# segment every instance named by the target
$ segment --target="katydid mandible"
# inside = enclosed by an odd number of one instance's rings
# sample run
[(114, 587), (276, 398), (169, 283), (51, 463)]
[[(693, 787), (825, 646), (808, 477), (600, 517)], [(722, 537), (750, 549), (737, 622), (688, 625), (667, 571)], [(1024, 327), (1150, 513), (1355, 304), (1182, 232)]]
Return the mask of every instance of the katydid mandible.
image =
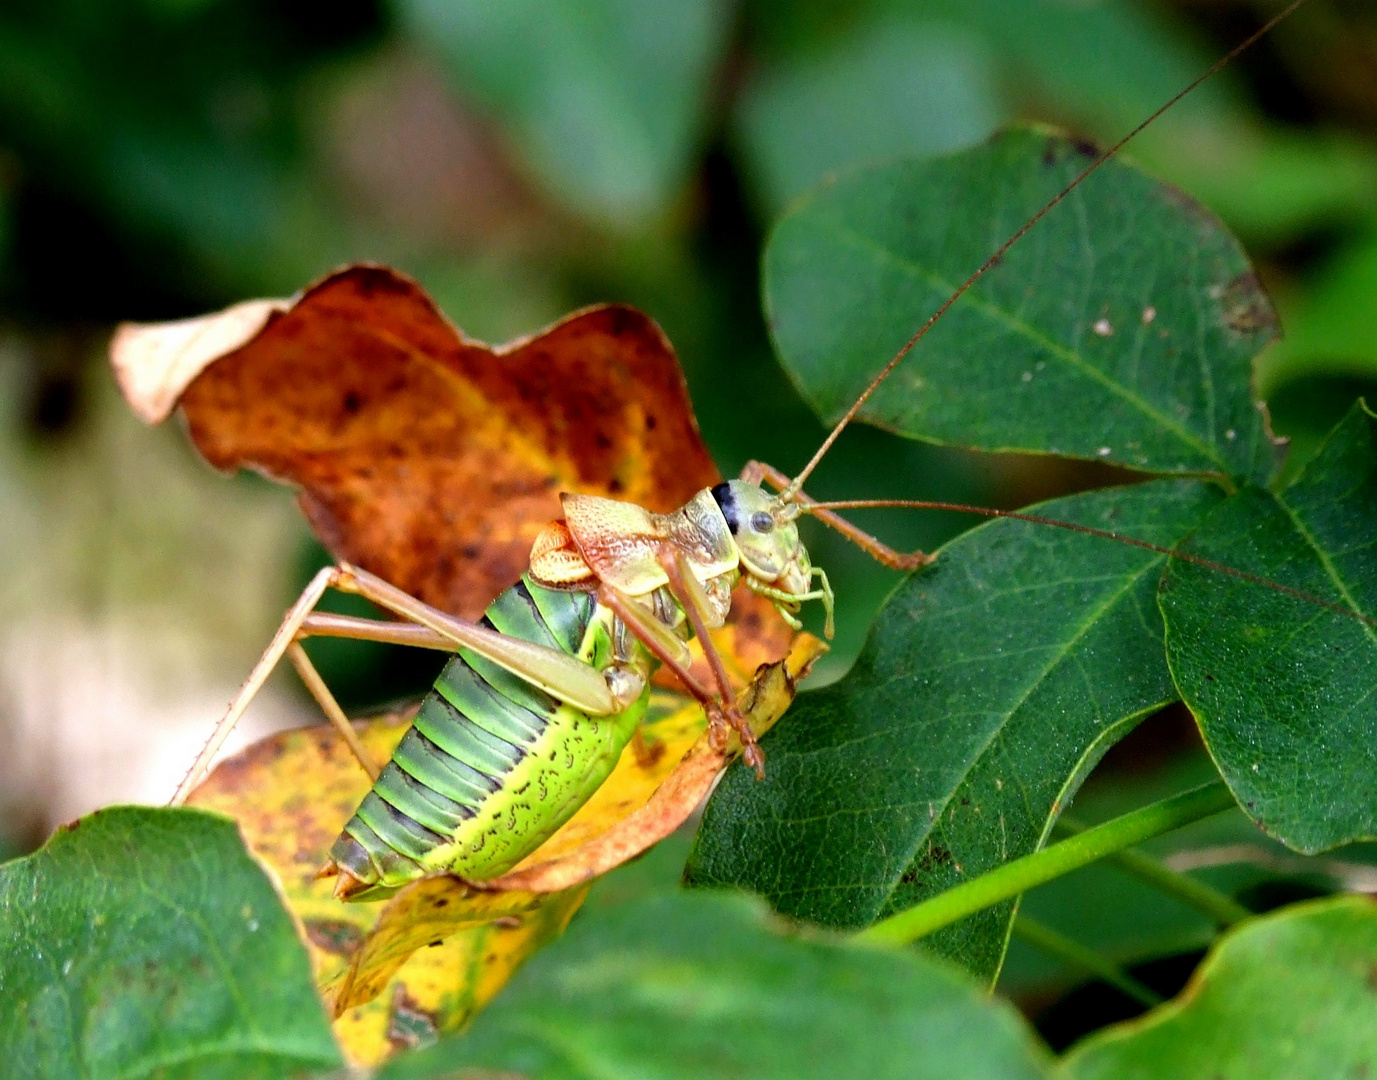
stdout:
[[(1256, 581), (1253, 575), (1116, 534), (1024, 514), (921, 501), (818, 503), (803, 493), (801, 486), (870, 396), (943, 314), (1045, 215), (1152, 121), (1306, 1), (1298, 0), (1089, 165), (975, 271), (914, 334), (859, 396), (797, 477), (753, 461), (738, 478), (701, 491), (672, 514), (654, 514), (635, 505), (587, 495), (563, 495), (563, 519), (548, 525), (534, 541), (527, 574), (494, 600), (478, 625), (426, 605), (362, 569), (343, 564), (320, 571), (300, 597), (175, 793), (173, 804), (183, 803), (277, 662), (286, 656), (375, 783), (344, 828), (322, 873), (335, 876), (337, 898), (377, 899), (428, 873), (449, 872), (476, 883), (500, 876), (531, 853), (593, 795), (609, 774), (646, 713), (651, 674), (664, 665), (703, 707), (715, 746), (737, 733), (746, 763), (764, 777), (764, 757), (739, 709), (725, 667), (708, 634), (725, 623), (737, 582), (771, 601), (793, 626), (802, 603), (821, 602), (830, 636), (834, 598), (825, 573), (813, 565), (796, 528), (799, 515), (812, 514), (889, 567), (912, 571), (932, 559), (922, 552), (899, 553), (834, 513), (836, 509), (877, 505), (923, 506), (1018, 518), (1142, 546)], [(453, 653), (389, 762), (379, 772), (299, 643), (309, 636), (336, 636), (403, 644)], [(385, 622), (314, 612), (315, 604), (331, 588), (359, 594), (403, 621)], [(694, 636), (700, 643), (712, 678), (706, 685), (690, 669), (687, 641)]]

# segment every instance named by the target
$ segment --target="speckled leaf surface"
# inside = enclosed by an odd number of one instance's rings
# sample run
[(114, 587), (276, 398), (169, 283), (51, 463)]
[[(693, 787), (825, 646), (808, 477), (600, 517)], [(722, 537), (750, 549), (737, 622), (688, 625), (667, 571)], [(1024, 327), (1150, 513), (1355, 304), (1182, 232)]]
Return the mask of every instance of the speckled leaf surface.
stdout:
[[(1149, 472), (1226, 474), (1264, 482), (1276, 468), (1273, 448), (1250, 392), (1251, 360), (1276, 336), (1276, 317), (1238, 244), (1213, 216), (1182, 193), (1112, 161), (1044, 218), (916, 347), (860, 414), (875, 424), (914, 437), (988, 450), (1020, 450), (1108, 460)], [(804, 395), (824, 418), (836, 419), (868, 382), (966, 277), (1092, 159), (1087, 148), (1041, 130), (1007, 131), (977, 149), (935, 160), (899, 161), (850, 172), (818, 190), (778, 224), (764, 253), (765, 302), (778, 353)]]
[(1377, 969), (1377, 906), (1367, 897), (1345, 897), (1299, 905), (1246, 924), (1219, 942), (1180, 997), (1143, 1017), (1092, 1036), (1069, 1053), (1066, 1066), (1074, 1080), (1164, 1080), (1194, 1076), (1214, 1080), (1313, 1080), (1320, 1077), (1353, 1078), (1368, 1076), (1377, 1062), (1377, 995), (1373, 987), (1373, 971)]
[(279, 1078), (339, 1066), (339, 1054), (313, 986), (306, 954), (269, 880), (247, 853), (232, 822), (202, 811), (119, 807), (98, 812), (58, 832), (40, 851), (0, 867), (0, 1057), (5, 1075), (18, 1080), (77, 1076), (94, 1080)]
[(908, 952), (860, 948), (825, 939), (791, 938), (772, 932), (761, 906), (742, 897), (678, 894), (588, 912), (516, 977), (508, 991), (463, 1035), (388, 1065), (384, 1079), (520, 1076), (535, 1080), (664, 1080), (749, 1076), (759, 1080), (855, 1077), (871, 1080), (1033, 1080), (1047, 1075), (1045, 1053), (1011, 1007), (987, 998), (955, 973)]
[(1309, 853), (1377, 834), (1377, 623), (1377, 506), (1377, 419), (1359, 403), (1334, 432), (1295, 482), (1279, 494), (1246, 488), (1212, 513), (1184, 550), (1302, 591), (1336, 606), (1336, 610), (1184, 561), (1174, 560), (1165, 579), (1161, 602), (1166, 621), (1169, 663), (1181, 693), (1197, 717), (1212, 754), (1239, 801), (1261, 827), (1290, 847)]
[[(833, 926), (861, 927), (1041, 845), (1057, 813), (1099, 756), (1141, 716), (1173, 699), (1154, 594), (1165, 556), (1094, 537), (1005, 519), (974, 529), (942, 549), (936, 562), (903, 584), (886, 606), (858, 663), (840, 684), (799, 697), (785, 723), (763, 741), (769, 765), (763, 784), (739, 769), (729, 770), (707, 809), (687, 872), (697, 884), (735, 884), (762, 894), (785, 914)], [(1038, 508), (1047, 517), (1110, 528), (1167, 546), (1180, 540), (1220, 498), (1212, 488), (1195, 482), (1160, 481), (1067, 498)], [(967, 920), (928, 941), (986, 980), (998, 972), (1011, 914), (1007, 904)]]

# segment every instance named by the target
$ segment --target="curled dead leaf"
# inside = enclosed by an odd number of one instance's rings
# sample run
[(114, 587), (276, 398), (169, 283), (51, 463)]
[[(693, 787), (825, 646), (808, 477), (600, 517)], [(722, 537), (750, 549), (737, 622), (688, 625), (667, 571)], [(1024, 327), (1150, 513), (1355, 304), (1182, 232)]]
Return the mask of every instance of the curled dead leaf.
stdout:
[[(538, 335), (495, 348), (463, 338), (414, 282), (383, 267), (357, 266), (333, 274), (290, 301), (255, 301), (186, 323), (120, 328), (111, 347), (119, 384), (139, 416), (156, 423), (180, 404), (196, 446), (218, 468), (250, 467), (297, 486), (308, 519), (327, 548), (436, 606), (473, 619), (525, 570), (531, 541), (542, 526), (560, 515), (559, 492), (597, 493), (667, 512), (719, 478), (698, 433), (676, 358), (655, 323), (632, 308), (606, 306), (575, 313)], [(315, 875), (335, 837), (370, 785), (333, 730), (323, 727), (273, 736), (219, 766), (189, 801), (236, 817), (250, 849), (276, 874), (300, 924), (342, 1045), (355, 1063), (373, 1065), (427, 1024), (442, 1032), (460, 1025), (496, 993), (514, 969), (577, 911), (590, 881), (674, 830), (706, 794), (729, 757), (702, 744), (702, 710), (684, 698), (658, 693), (642, 746), (633, 745), (595, 796), (499, 887), (474, 888), (447, 876), (423, 880), (384, 903), (341, 904)], [(743, 591), (715, 641), (732, 675), (749, 688), (743, 702), (758, 731), (777, 720), (821, 645), (804, 635), (788, 658), (793, 634), (767, 601)], [(367, 750), (379, 761), (390, 756), (410, 717), (405, 712), (358, 725)]]
[(116, 381), (134, 412), (146, 423), (156, 424), (169, 417), (187, 386), (210, 363), (244, 344), (262, 330), (272, 316), (290, 308), (292, 300), (261, 299), (242, 302), (207, 316), (155, 324), (123, 323), (116, 329), (109, 346)]
[(138, 415), (156, 422), (179, 401), (197, 449), (218, 469), (253, 468), (301, 488), (301, 504), (318, 536), (337, 557), (362, 566), (437, 607), (471, 618), (524, 571), (532, 541), (542, 525), (560, 516), (559, 492), (598, 493), (666, 512), (721, 479), (700, 438), (677, 359), (659, 327), (644, 314), (624, 306), (599, 306), (575, 313), (541, 333), (495, 348), (463, 337), (414, 281), (382, 266), (354, 266), (332, 274), (290, 301), (254, 301), (196, 321), (119, 329), (111, 352), (121, 387)]

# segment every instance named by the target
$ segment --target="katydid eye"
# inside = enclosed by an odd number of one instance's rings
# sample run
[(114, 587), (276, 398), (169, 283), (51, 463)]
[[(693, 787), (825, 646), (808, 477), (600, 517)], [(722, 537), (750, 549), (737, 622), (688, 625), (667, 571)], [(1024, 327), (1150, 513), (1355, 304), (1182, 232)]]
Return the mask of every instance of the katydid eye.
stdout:
[(774, 519), (769, 513), (761, 511), (753, 514), (751, 518), (751, 524), (753, 531), (760, 533), (769, 533), (774, 527)]

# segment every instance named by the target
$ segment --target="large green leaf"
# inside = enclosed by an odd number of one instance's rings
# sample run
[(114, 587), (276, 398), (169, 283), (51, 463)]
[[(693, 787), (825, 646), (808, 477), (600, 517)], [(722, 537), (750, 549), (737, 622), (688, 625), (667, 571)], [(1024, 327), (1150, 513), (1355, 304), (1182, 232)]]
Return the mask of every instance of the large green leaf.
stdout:
[(768, 62), (753, 78), (738, 106), (737, 123), (760, 200), (772, 215), (831, 171), (859, 162), (942, 153), (967, 146), (989, 135), (1001, 116), (994, 92), (996, 76), (991, 57), (977, 36), (945, 23), (911, 18), (873, 19), (823, 48), (804, 51)]
[(988, 999), (954, 973), (907, 952), (862, 948), (816, 938), (790, 938), (771, 932), (762, 907), (742, 897), (677, 894), (621, 905), (579, 918), (564, 939), (549, 947), (517, 975), (507, 990), (475, 1023), (469, 1034), (393, 1062), (382, 1074), (384, 1080), (418, 1080), (429, 1077), (518, 1075), (537, 1080), (664, 1080), (749, 1076), (760, 1080), (855, 1077), (871, 1080), (995, 1080), (1044, 1077), (1044, 1054), (1011, 1008)]
[[(1227, 474), (1264, 482), (1275, 469), (1274, 450), (1250, 393), (1251, 360), (1275, 335), (1275, 316), (1237, 243), (1209, 213), (1178, 192), (1117, 161), (1105, 166), (1009, 251), (1001, 263), (943, 317), (865, 407), (862, 417), (909, 436), (989, 450), (1021, 450), (1109, 460), (1147, 471)], [(1090, 160), (1084, 147), (1041, 130), (1013, 130), (974, 150), (937, 160), (896, 162), (851, 173), (819, 191), (779, 223), (765, 251), (765, 299), (779, 354), (802, 391), (824, 417), (835, 418), (962, 281)]]
[(86, 1077), (92, 1080), (283, 1077), (339, 1065), (339, 1055), (311, 979), (307, 956), (269, 880), (246, 853), (232, 821), (198, 811), (122, 807), (99, 812), (61, 830), (37, 853), (0, 867), (0, 1053), (6, 1075), (17, 1079)]
[(440, 52), (459, 84), (498, 117), (543, 185), (576, 209), (606, 223), (626, 227), (660, 211), (687, 176), (704, 117), (708, 88), (729, 26), (722, 0), (661, 0), (653, 5), (631, 0), (585, 2), (534, 0), (403, 0), (399, 5), (419, 40)]
[(1339, 611), (1183, 560), (1172, 560), (1161, 595), (1171, 670), (1183, 697), (1197, 717), (1211, 753), (1238, 800), (1261, 827), (1292, 848), (1310, 853), (1377, 833), (1377, 627), (1354, 616), (1377, 619), (1377, 420), (1359, 403), (1331, 435), (1294, 484), (1278, 494), (1247, 488), (1217, 508), (1182, 550), (1283, 584), (1337, 606)]
[[(904, 583), (886, 606), (855, 669), (836, 686), (800, 696), (788, 716), (766, 739), (766, 780), (729, 770), (707, 808), (688, 871), (693, 882), (737, 884), (763, 894), (783, 913), (834, 926), (861, 927), (1041, 845), (1059, 811), (1101, 754), (1140, 717), (1174, 698), (1153, 597), (1165, 556), (1100, 538), (1004, 519), (966, 533), (942, 548), (936, 562)], [(1212, 488), (1192, 481), (1164, 481), (1077, 496), (1043, 505), (1038, 513), (1171, 545), (1188, 532), (1219, 498)], [(1006, 941), (1011, 905), (1003, 905), (929, 939), (984, 979), (995, 976)]]
[(1367, 1076), (1377, 1058), (1377, 1000), (1373, 987), (1373, 971), (1377, 969), (1377, 910), (1369, 898), (1347, 897), (1308, 903), (1247, 923), (1221, 941), (1180, 997), (1141, 1019), (1095, 1034), (1068, 1054), (1067, 1065), (1074, 1080), (1164, 1080), (1189, 1077), (1235, 1080), (1305, 1080)]

